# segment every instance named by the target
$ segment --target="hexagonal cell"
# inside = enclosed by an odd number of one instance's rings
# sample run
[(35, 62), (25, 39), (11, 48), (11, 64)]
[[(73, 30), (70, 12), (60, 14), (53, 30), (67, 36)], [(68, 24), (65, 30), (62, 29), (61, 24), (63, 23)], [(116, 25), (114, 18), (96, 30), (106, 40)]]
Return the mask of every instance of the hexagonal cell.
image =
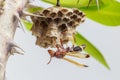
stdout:
[(81, 16), (83, 15), (83, 12), (79, 12), (78, 15)]
[(77, 22), (76, 21), (73, 27), (74, 28), (75, 28), (80, 24)]
[(43, 28), (48, 27), (47, 23), (45, 21), (41, 21), (40, 24)]
[(70, 16), (74, 13), (70, 12), (69, 12), (65, 15), (68, 16)]
[(45, 20), (45, 17), (38, 17), (39, 18), (37, 20), (41, 21)]
[(73, 13), (78, 14), (79, 14), (79, 10), (77, 9), (76, 8), (73, 12)]
[(50, 17), (46, 18), (47, 25), (48, 24), (49, 24), (53, 21), (52, 18), (48, 18)]
[(59, 16), (57, 17), (62, 17), (64, 14), (60, 11), (58, 11), (57, 15)]
[(81, 18), (76, 19), (77, 22), (80, 23), (81, 22)]
[(74, 21), (70, 21), (68, 24), (69, 27), (71, 27), (76, 23)]
[(42, 13), (46, 16), (51, 12), (48, 10), (44, 10)]
[(58, 25), (58, 30), (61, 32), (68, 29), (67, 28), (67, 27), (65, 23), (61, 24), (59, 27)]
[(86, 19), (82, 19), (81, 22), (83, 23), (85, 20)]
[(61, 22), (61, 18), (55, 18), (54, 21), (56, 24), (60, 23)]
[(75, 15), (70, 16), (70, 19), (74, 19), (73, 20), (77, 19), (77, 15), (73, 14)]
[(65, 13), (69, 10), (64, 8), (60, 10), (62, 11), (61, 12)]
[(63, 19), (64, 22), (69, 22), (71, 20), (69, 18), (65, 17)]
[(85, 16), (85, 14), (84, 14), (80, 17), (84, 18)]
[(54, 18), (57, 14), (54, 12), (50, 14), (51, 18)]

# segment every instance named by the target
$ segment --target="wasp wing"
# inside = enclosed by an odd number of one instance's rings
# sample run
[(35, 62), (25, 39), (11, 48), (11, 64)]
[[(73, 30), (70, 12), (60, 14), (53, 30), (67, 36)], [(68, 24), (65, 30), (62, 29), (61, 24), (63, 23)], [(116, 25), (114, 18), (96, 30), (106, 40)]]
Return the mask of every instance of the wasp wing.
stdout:
[(89, 67), (87, 65), (81, 64), (77, 62), (70, 59), (64, 57), (63, 60), (65, 60), (77, 66), (82, 67)]
[(81, 54), (80, 52), (74, 51), (72, 52), (70, 52), (66, 53), (66, 55), (79, 58), (86, 58), (90, 57), (89, 54)]

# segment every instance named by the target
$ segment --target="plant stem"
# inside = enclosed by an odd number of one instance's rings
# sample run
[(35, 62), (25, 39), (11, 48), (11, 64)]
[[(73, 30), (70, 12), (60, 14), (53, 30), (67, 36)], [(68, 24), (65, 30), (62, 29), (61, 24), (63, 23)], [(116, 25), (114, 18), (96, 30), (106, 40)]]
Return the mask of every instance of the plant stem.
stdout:
[(27, 2), (27, 0), (5, 0), (3, 8), (4, 8), (4, 10), (2, 14), (0, 14), (0, 80), (5, 80), (5, 72), (6, 66), (8, 59), (11, 54), (10, 53), (15, 51), (11, 50), (14, 49), (12, 48), (16, 46), (15, 45), (13, 41), (13, 40), (17, 26), (18, 20), (15, 14), (16, 13), (20, 14), (18, 13), (18, 9), (22, 8), (21, 9), (22, 11), (22, 9)]
[(57, 0), (56, 6), (60, 6), (60, 0)]

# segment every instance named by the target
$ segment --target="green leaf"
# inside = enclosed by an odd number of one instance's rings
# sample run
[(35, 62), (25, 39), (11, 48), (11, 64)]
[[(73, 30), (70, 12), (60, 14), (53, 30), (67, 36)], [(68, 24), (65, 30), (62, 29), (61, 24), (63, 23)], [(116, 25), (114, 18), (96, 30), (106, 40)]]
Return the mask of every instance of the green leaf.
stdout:
[(75, 37), (75, 41), (77, 45), (86, 44), (87, 46), (85, 50), (85, 51), (93, 57), (102, 64), (108, 69), (110, 69), (110, 68), (105, 59), (99, 50), (91, 43), (79, 33), (78, 33), (73, 37)]
[[(61, 6), (72, 7), (79, 7), (79, 3), (78, 5), (76, 5), (78, 1), (79, 0), (60, 0), (60, 4)], [(50, 3), (55, 5), (57, 1), (58, 0), (42, 0), (42, 1)], [(86, 0), (81, 0), (79, 2), (81, 7), (81, 3), (80, 2), (82, 1), (82, 6), (85, 4), (87, 4)], [(88, 1), (89, 0), (87, 0), (87, 1)]]
[(88, 18), (89, 18), (95, 21), (108, 26), (120, 26), (120, 3), (116, 2), (112, 2), (114, 3), (109, 5), (110, 6), (104, 5), (103, 5), (101, 9), (98, 11), (91, 9), (94, 7), (89, 7), (89, 9), (82, 9), (86, 14)]
[[(96, 5), (96, 0), (92, 0), (92, 2), (90, 4), (89, 8), (87, 8), (89, 0), (79, 0), (79, 4), (78, 2), (77, 4), (78, 0), (60, 0), (61, 7), (62, 6), (73, 8), (78, 8), (86, 13), (86, 16), (91, 19), (97, 22), (107, 26), (111, 26), (115, 27), (116, 26), (120, 26), (120, 2), (118, 2), (115, 0), (99, 0), (99, 4), (100, 8), (99, 11)], [(56, 1), (58, 0), (42, 0), (49, 3), (56, 4)]]
[(34, 8), (29, 8), (28, 11), (29, 12), (33, 13), (44, 9), (40, 7), (36, 7)]
[(24, 19), (21, 20), (24, 25), (27, 29), (28, 30), (30, 30), (31, 29), (33, 24), (30, 22), (26, 20), (22, 20)]
[(26, 9), (25, 9), (27, 12), (34, 13), (38, 11), (40, 11), (44, 9), (44, 8), (38, 6), (32, 5), (28, 5)]

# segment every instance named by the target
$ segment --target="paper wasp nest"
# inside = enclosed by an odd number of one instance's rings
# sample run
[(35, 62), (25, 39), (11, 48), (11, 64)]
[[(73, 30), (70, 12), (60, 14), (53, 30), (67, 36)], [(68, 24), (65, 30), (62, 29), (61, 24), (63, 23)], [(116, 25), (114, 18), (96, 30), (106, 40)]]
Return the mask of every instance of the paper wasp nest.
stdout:
[(81, 11), (77, 9), (67, 8), (63, 7), (59, 7), (55, 6), (56, 7), (51, 7), (43, 10), (39, 12), (34, 13), (41, 16), (44, 16), (42, 17), (31, 17), (33, 22), (33, 26), (31, 30), (32, 30), (32, 34), (36, 36), (37, 40), (36, 39), (36, 44), (40, 46), (45, 48), (50, 47), (54, 47), (58, 44), (59, 46), (60, 42), (60, 39), (62, 39), (64, 45), (66, 43), (71, 39), (72, 39), (74, 34), (75, 34), (76, 30), (76, 28), (80, 23), (84, 22), (85, 18), (85, 14)]

